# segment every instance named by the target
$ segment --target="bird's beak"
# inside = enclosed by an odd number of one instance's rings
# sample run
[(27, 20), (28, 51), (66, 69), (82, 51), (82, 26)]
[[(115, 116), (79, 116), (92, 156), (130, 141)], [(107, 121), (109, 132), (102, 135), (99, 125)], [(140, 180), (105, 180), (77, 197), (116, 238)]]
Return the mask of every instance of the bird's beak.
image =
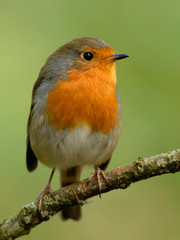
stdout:
[(108, 56), (107, 60), (111, 60), (114, 61), (129, 57), (129, 55), (128, 54), (120, 53), (116, 53), (112, 54), (109, 58)]

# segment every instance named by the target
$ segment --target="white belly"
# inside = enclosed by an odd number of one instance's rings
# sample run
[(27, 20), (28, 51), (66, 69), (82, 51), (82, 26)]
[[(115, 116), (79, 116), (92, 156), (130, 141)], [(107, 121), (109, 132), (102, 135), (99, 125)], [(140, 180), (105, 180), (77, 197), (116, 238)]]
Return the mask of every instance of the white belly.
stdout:
[(120, 126), (116, 126), (116, 128), (109, 134), (105, 134), (96, 132), (92, 132), (88, 126), (84, 124), (72, 130), (62, 130), (58, 132), (55, 128), (46, 123), (36, 128), (33, 129), (33, 124), (31, 125), (30, 138), (31, 146), (35, 154), (39, 160), (51, 168), (56, 168), (60, 170), (65, 169), (71, 168), (75, 166), (79, 166), (92, 165), (97, 166), (106, 161), (110, 158), (119, 138), (120, 130)]

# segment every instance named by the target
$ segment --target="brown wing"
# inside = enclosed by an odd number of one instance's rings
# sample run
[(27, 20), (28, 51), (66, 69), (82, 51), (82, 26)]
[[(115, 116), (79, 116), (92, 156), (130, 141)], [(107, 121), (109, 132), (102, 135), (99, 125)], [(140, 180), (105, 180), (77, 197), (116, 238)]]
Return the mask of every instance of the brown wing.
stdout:
[[(63, 62), (64, 59), (59, 58), (59, 54), (59, 49), (58, 49), (49, 57), (46, 63), (42, 68), (40, 72), (37, 80), (33, 88), (32, 95), (32, 102), (29, 117), (27, 127), (27, 141), (26, 160), (26, 165), (29, 172), (33, 171), (37, 166), (38, 162), (37, 158), (34, 153), (31, 147), (31, 144), (29, 135), (31, 120), (33, 112), (34, 105), (33, 101), (34, 97), (36, 91), (44, 80), (48, 81), (52, 81), (53, 78), (54, 82), (56, 79), (60, 79), (61, 78), (57, 73), (56, 75), (57, 70), (59, 72), (67, 72), (63, 69), (66, 67)], [(54, 61), (54, 59), (57, 59), (58, 57), (59, 59), (58, 61)], [(65, 79), (64, 74), (62, 78)]]
[(31, 147), (30, 138), (29, 134), (31, 121), (32, 116), (33, 112), (34, 105), (33, 101), (35, 93), (35, 92), (41, 84), (44, 79), (46, 75), (46, 71), (44, 70), (47, 69), (43, 67), (40, 72), (38, 78), (35, 83), (33, 88), (32, 95), (32, 102), (30, 110), (30, 112), (27, 125), (27, 138), (26, 147), (27, 145), (26, 152), (26, 165), (29, 172), (31, 172), (36, 169), (36, 168), (38, 164), (38, 160), (33, 151)]

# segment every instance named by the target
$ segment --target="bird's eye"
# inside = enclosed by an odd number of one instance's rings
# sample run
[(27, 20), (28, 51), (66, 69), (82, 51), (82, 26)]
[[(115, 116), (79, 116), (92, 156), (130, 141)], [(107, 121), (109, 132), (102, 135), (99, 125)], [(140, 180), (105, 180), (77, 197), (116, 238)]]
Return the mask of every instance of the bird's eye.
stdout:
[(83, 58), (87, 61), (91, 61), (93, 58), (94, 57), (92, 53), (90, 52), (86, 52), (83, 54)]

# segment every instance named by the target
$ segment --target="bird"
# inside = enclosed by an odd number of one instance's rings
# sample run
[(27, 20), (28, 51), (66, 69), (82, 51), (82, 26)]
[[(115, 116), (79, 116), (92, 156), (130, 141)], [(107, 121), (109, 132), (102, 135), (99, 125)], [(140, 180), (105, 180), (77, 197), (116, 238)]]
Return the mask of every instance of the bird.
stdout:
[[(101, 188), (101, 177), (105, 177), (104, 172), (111, 158), (113, 152), (116, 146), (120, 135), (121, 115), (121, 107), (119, 95), (117, 89), (116, 66), (116, 61), (128, 57), (128, 54), (118, 53), (108, 44), (102, 40), (92, 37), (83, 37), (74, 39), (60, 47), (53, 53), (48, 58), (45, 64), (41, 69), (32, 91), (32, 101), (27, 125), (26, 164), (28, 171), (31, 172), (36, 169), (39, 161), (49, 167), (52, 171), (49, 181), (43, 192), (39, 195), (38, 202), (38, 207), (41, 212), (44, 196), (52, 192), (51, 187), (51, 181), (56, 168), (60, 174), (60, 183), (62, 187), (78, 182), (82, 171), (85, 166), (93, 166), (95, 170), (91, 177), (96, 175), (100, 192)], [(77, 220), (81, 219), (81, 207), (79, 204), (62, 210), (62, 220), (70, 219)]]

